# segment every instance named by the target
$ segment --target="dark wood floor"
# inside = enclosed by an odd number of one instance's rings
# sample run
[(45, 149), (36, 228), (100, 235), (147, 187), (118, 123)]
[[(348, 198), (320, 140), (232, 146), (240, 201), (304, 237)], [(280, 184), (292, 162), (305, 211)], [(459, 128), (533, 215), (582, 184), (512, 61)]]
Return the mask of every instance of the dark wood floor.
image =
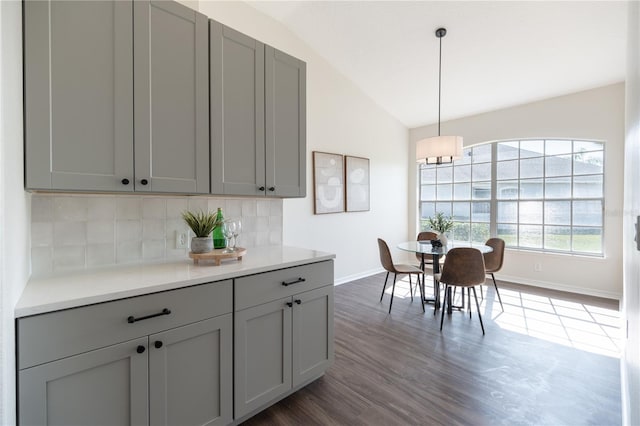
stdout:
[(586, 425), (621, 425), (619, 361), (616, 355), (618, 302), (608, 300), (498, 283), (505, 306), (503, 314), (492, 287), (485, 287), (485, 300), (481, 306), (486, 332), (483, 338), (474, 306), (472, 320), (464, 311), (445, 316), (443, 332), (439, 331), (440, 315), (434, 316), (432, 304), (426, 307), (427, 313), (423, 315), (418, 298), (411, 302), (406, 288), (397, 288), (392, 313), (388, 316), (389, 294), (379, 303), (384, 274), (380, 274), (335, 287), (335, 363), (322, 378), (247, 421), (245, 425)]

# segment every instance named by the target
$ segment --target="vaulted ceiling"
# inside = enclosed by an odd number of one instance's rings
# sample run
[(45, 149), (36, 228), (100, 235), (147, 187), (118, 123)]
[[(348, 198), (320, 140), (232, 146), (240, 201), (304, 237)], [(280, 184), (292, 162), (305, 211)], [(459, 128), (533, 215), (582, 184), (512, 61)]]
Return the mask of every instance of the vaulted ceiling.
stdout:
[(507, 107), (623, 81), (625, 73), (626, 31), (626, 2), (614, 1), (465, 1), (254, 1), (249, 4), (282, 23), (351, 80), (379, 105), (410, 128), (437, 122), (438, 70), (438, 40), (434, 34), (437, 27), (446, 27), (448, 32), (442, 41), (442, 121)]

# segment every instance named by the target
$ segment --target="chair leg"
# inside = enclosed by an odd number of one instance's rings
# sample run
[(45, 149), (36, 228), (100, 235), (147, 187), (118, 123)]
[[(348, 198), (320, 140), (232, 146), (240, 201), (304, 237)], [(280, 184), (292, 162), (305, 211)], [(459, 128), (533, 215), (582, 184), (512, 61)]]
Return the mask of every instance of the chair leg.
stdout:
[(445, 283), (445, 292), (444, 290), (445, 295), (442, 308), (441, 318), (440, 331), (442, 331), (444, 315), (445, 313), (447, 301), (447, 292), (451, 293), (451, 290), (448, 285), (448, 284)]
[(492, 273), (491, 272), (491, 276), (493, 280), (495, 289), (503, 312), (504, 312), (504, 310), (500, 295), (498, 289), (494, 274)]
[(411, 278), (411, 274), (408, 274), (409, 279), (410, 291), (411, 301), (413, 302), (414, 297), (413, 296), (412, 283)]
[(423, 313), (425, 312), (424, 301), (424, 293), (420, 278), (419, 274), (417, 274), (417, 283), (416, 287), (418, 287), (420, 291), (420, 297)]
[(471, 320), (471, 298), (470, 300), (471, 292), (470, 287), (467, 287), (468, 305), (468, 309), (469, 317)]
[(481, 315), (478, 301), (476, 292), (475, 287), (472, 287), (475, 300), (477, 308), (479, 318), (482, 330), (483, 335), (485, 335), (485, 332)]
[(389, 313), (390, 315), (391, 311), (393, 300), (395, 288), (397, 274), (395, 273), (394, 272), (393, 284), (391, 297), (389, 311)]
[(380, 303), (382, 301), (383, 297), (387, 282), (389, 276), (389, 272), (387, 272), (384, 284), (381, 295), (380, 299)]

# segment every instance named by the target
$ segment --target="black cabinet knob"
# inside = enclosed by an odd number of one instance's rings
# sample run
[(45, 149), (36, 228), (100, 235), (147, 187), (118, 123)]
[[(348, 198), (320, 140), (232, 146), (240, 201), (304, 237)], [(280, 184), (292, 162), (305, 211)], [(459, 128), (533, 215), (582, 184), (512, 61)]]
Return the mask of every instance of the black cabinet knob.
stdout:
[(128, 185), (129, 183), (129, 179), (125, 178), (123, 179), (122, 179), (121, 183), (124, 185)]
[(293, 303), (291, 302), (286, 302), (286, 304), (288, 307), (292, 307), (293, 305)]
[(260, 191), (265, 191), (265, 187), (263, 186), (261, 186), (257, 189)]
[(160, 348), (163, 346), (163, 342), (161, 341), (155, 341), (154, 344), (155, 348), (159, 349)]
[(294, 301), (296, 302), (295, 303), (299, 305), (303, 302), (299, 299), (298, 299)]
[(273, 187), (269, 187), (268, 190), (272, 192), (275, 191), (275, 187), (271, 186)]
[(137, 353), (141, 354), (145, 352), (145, 347), (141, 345), (139, 345), (136, 350), (137, 352)]
[(147, 185), (148, 184), (148, 180), (146, 179), (142, 179), (140, 183), (143, 185)]

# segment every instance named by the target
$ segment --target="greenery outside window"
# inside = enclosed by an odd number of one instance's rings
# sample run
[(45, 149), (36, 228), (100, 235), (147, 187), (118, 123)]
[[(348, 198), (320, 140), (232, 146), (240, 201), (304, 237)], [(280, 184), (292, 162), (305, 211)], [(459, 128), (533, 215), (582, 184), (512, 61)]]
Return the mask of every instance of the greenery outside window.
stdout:
[(454, 241), (485, 242), (492, 234), (504, 239), (508, 247), (554, 252), (603, 255), (604, 172), (604, 143), (595, 141), (552, 139), (536, 139), (494, 142), (478, 145), (464, 150), (463, 157), (452, 164), (434, 165), (421, 165), (419, 171), (421, 231), (429, 229), (426, 220), (438, 211), (453, 217), (454, 227), (449, 236)]

